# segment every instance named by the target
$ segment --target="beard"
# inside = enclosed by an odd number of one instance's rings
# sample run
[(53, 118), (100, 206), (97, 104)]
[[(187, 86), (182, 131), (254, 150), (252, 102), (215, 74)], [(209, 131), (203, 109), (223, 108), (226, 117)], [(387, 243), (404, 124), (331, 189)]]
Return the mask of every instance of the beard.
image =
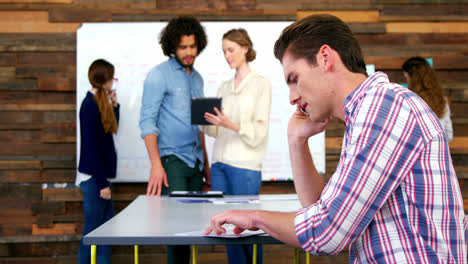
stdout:
[[(182, 66), (188, 68), (193, 68), (194, 60), (195, 62), (195, 58), (194, 56), (192, 62), (188, 64), (183, 61), (183, 58), (181, 58), (176, 55), (174, 56), (177, 62)], [(191, 56), (187, 56), (185, 57), (189, 57)]]

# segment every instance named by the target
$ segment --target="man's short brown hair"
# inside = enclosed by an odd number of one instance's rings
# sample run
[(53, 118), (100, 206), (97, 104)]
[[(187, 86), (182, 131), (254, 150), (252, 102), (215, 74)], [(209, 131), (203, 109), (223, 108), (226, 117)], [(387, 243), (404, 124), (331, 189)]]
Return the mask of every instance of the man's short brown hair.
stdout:
[(294, 23), (284, 29), (281, 35), (274, 45), (274, 53), (276, 58), (282, 61), (284, 54), (287, 52), (297, 59), (302, 58), (306, 59), (311, 65), (316, 65), (316, 55), (322, 45), (328, 45), (339, 54), (343, 63), (348, 70), (355, 73), (361, 73), (367, 76), (366, 68), (359, 43), (348, 26), (348, 25), (336, 17), (328, 14), (311, 15)]

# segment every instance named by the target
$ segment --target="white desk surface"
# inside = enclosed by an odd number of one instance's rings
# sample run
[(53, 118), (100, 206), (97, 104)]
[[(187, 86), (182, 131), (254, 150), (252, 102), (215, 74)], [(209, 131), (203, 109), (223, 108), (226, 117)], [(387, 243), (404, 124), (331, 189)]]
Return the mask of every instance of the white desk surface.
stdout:
[(232, 209), (246, 209), (290, 212), (297, 211), (301, 206), (296, 194), (279, 195), (239, 196), (226, 196), (225, 200), (240, 198), (244, 200), (249, 198), (258, 199), (258, 202), (248, 203), (228, 203), (224, 204), (204, 203), (181, 203), (179, 199), (193, 199), (191, 198), (178, 198), (160, 197), (140, 195), (126, 208), (107, 222), (84, 237), (84, 244), (103, 245), (180, 245), (185, 244), (190, 245), (213, 244), (272, 244), (283, 243), (266, 234), (239, 238), (223, 238), (200, 236), (182, 236), (176, 234), (204, 230), (209, 226), (209, 220), (214, 215)]

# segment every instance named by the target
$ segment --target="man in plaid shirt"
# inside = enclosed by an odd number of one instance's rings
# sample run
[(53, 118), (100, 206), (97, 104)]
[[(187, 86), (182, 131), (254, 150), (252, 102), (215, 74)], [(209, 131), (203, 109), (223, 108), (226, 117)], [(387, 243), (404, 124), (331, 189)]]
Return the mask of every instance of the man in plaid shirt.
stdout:
[[(295, 187), (303, 208), (299, 212), (287, 213), (243, 210), (226, 212), (213, 216), (206, 232), (224, 233), (223, 224), (230, 223), (237, 226), (235, 231), (262, 229), (272, 236), (286, 243), (303, 248), (314, 255), (337, 254), (345, 248), (350, 248), (350, 263), (467, 263), (467, 225), (464, 213), (462, 196), (452, 161), (447, 141), (437, 117), (419, 96), (405, 88), (390, 82), (384, 73), (378, 72), (368, 78), (360, 47), (348, 26), (337, 18), (329, 15), (314, 15), (297, 22), (285, 29), (275, 45), (275, 56), (281, 61), (287, 82), (290, 88), (290, 102), (298, 107), (288, 124), (288, 142)], [(338, 167), (326, 186), (314, 166), (308, 145), (308, 138), (324, 130), (332, 117), (343, 120), (346, 126), (341, 155)]]

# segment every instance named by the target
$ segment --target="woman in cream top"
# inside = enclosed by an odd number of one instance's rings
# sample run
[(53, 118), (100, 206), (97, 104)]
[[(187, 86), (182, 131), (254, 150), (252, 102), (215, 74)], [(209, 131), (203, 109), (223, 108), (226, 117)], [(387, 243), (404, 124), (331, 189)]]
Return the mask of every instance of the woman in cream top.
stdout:
[[(222, 47), (226, 61), (232, 69), (236, 70), (235, 76), (221, 85), (216, 96), (222, 98), (222, 107), (221, 111), (215, 108), (216, 115), (205, 113), (205, 119), (214, 125), (201, 127), (203, 132), (207, 135), (216, 138), (212, 155), (211, 178), (211, 185), (213, 190), (219, 190), (229, 195), (258, 195), (261, 184), (261, 176), (262, 162), (267, 148), (271, 97), (271, 84), (267, 79), (251, 70), (248, 62), (255, 60), (255, 52), (252, 47), (252, 43), (245, 29), (232, 29), (223, 35)], [(229, 263), (250, 263), (252, 259), (252, 245), (229, 245), (227, 248)], [(259, 247), (258, 263), (262, 263), (262, 251)]]

